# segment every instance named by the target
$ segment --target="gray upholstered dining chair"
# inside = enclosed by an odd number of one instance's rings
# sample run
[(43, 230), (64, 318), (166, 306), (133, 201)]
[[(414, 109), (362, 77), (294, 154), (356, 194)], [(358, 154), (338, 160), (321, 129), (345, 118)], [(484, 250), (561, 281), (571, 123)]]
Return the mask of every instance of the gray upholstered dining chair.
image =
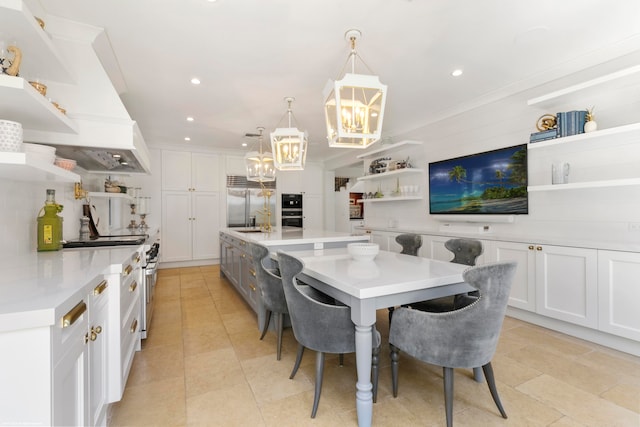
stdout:
[(394, 398), (398, 395), (398, 377), (399, 351), (403, 351), (421, 361), (443, 367), (445, 406), (447, 426), (452, 426), (453, 402), (453, 368), (471, 368), (482, 366), (491, 395), (503, 418), (507, 418), (497, 391), (491, 361), (496, 349), (517, 264), (513, 261), (487, 264), (467, 269), (463, 274), (463, 279), (478, 290), (479, 295), (471, 304), (456, 310), (440, 313), (427, 312), (408, 308), (400, 308), (395, 311), (390, 328), (389, 340), (391, 347), (392, 386)]
[[(422, 245), (423, 241), (421, 236), (417, 234), (409, 233), (405, 233), (396, 236), (395, 241), (402, 246), (402, 250), (400, 253), (414, 256), (418, 256), (418, 252)], [(388, 307), (389, 322), (390, 322), (394, 311), (396, 307)]]
[(288, 314), (288, 310), (282, 285), (282, 281), (277, 267), (270, 257), (268, 248), (262, 245), (253, 243), (248, 243), (250, 252), (254, 262), (256, 275), (257, 285), (266, 311), (264, 324), (261, 332), (260, 341), (264, 338), (268, 329), (272, 313), (275, 313), (275, 326), (277, 338), (277, 360), (281, 359), (282, 338), (284, 319), (284, 315)]
[[(299, 361), (305, 347), (316, 351), (316, 375), (314, 401), (310, 418), (315, 418), (317, 411), (322, 387), (325, 353), (343, 354), (355, 352), (355, 326), (351, 320), (351, 310), (349, 306), (328, 304), (317, 300), (308, 292), (308, 285), (299, 286), (297, 277), (303, 270), (304, 264), (300, 259), (283, 252), (278, 252), (278, 262), (282, 276), (282, 282), (290, 316), (294, 335), (299, 344), (298, 349), (298, 357), (290, 378), (294, 377), (299, 366)], [(376, 402), (378, 379), (378, 357), (381, 339), (378, 331), (374, 330), (372, 354), (372, 367), (373, 401)]]
[[(445, 243), (445, 247), (453, 254), (453, 258), (450, 262), (471, 266), (474, 266), (478, 257), (483, 253), (483, 248), (482, 244), (479, 240), (462, 238), (449, 239)], [(425, 311), (438, 312), (450, 311), (463, 306), (474, 300), (467, 297), (470, 296), (478, 296), (476, 291), (471, 293), (445, 297), (409, 304), (412, 308)]]
[(422, 238), (420, 235), (411, 233), (406, 233), (395, 236), (395, 241), (402, 246), (401, 254), (406, 254), (410, 255), (417, 256), (419, 250), (422, 245)]

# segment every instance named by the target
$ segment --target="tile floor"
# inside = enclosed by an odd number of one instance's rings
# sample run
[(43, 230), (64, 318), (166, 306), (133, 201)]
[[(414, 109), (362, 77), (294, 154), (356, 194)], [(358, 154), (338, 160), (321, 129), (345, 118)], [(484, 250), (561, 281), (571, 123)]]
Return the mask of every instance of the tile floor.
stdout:
[[(260, 342), (255, 315), (226, 279), (220, 278), (218, 266), (160, 270), (156, 304), (150, 335), (135, 358), (123, 399), (110, 407), (109, 426), (177, 426), (190, 425), (213, 426), (357, 426), (354, 400), (355, 362), (353, 355), (346, 355), (343, 368), (338, 365), (336, 356), (327, 356), (322, 396), (316, 420), (310, 419), (313, 395), (314, 354), (308, 350), (295, 380), (288, 379), (295, 357), (296, 343), (290, 328), (285, 330), (282, 360), (275, 361), (275, 335), (270, 332)], [(475, 383), (468, 372), (457, 369), (455, 383), (454, 422), (455, 426), (545, 426), (564, 427), (587, 426), (640, 426), (640, 359), (511, 318), (506, 317), (497, 353), (493, 362), (499, 392), (509, 419), (501, 419), (484, 383)], [(441, 369), (401, 356), (399, 394), (395, 399), (391, 396), (389, 359), (382, 350), (378, 401), (374, 406), (374, 426), (445, 425)], [(388, 329), (387, 310), (378, 312), (378, 327), (385, 343)]]

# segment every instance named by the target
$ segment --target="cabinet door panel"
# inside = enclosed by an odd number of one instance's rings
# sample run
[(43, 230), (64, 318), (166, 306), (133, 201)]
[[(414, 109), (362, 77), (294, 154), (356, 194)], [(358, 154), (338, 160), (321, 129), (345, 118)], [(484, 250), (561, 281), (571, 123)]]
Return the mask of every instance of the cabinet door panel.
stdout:
[(640, 288), (638, 281), (640, 274), (640, 253), (635, 253), (612, 251), (598, 251), (598, 288), (599, 310), (599, 330), (635, 340), (640, 340), (640, 318), (637, 307), (640, 300)]
[(203, 191), (208, 192), (214, 192), (219, 191), (219, 175), (220, 171), (219, 166), (219, 159), (217, 155), (198, 153), (194, 153), (192, 156), (192, 160), (191, 164), (192, 168), (192, 187), (195, 191), (199, 192)]
[(191, 187), (191, 152), (166, 151), (162, 151), (162, 190), (181, 191), (188, 191)]
[(542, 250), (536, 250), (537, 312), (544, 315), (588, 327), (597, 327), (597, 251), (590, 249), (549, 246), (542, 246)]
[(190, 208), (191, 210), (191, 193), (185, 192), (163, 192), (162, 199), (163, 206), (162, 231), (164, 243), (161, 253), (162, 261), (183, 261), (190, 260), (192, 255), (191, 227), (192, 225)]
[(320, 230), (324, 229), (323, 224), (324, 224), (322, 196), (320, 195), (303, 194), (303, 228), (307, 230)]
[(518, 308), (531, 311), (535, 311), (536, 306), (535, 295), (535, 255), (533, 246), (521, 243), (504, 242), (496, 241), (494, 244), (494, 258), (496, 262), (503, 261), (517, 261), (517, 267), (512, 286), (509, 299), (509, 305)]
[(193, 235), (193, 259), (219, 258), (219, 252), (219, 193), (197, 193), (192, 194), (193, 200), (193, 213), (192, 217)]

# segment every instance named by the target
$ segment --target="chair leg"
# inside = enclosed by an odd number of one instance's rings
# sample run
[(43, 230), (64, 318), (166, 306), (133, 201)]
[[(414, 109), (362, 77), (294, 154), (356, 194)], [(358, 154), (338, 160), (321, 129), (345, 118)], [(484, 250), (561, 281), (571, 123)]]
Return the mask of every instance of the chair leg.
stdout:
[(270, 321), (271, 316), (272, 312), (270, 310), (266, 310), (265, 313), (265, 319), (263, 327), (261, 333), (260, 340), (262, 340), (266, 334)]
[(390, 354), (391, 362), (392, 384), (393, 398), (397, 397), (398, 387), (398, 370), (399, 352), (398, 348), (390, 344), (390, 348), (391, 350)]
[(491, 394), (493, 399), (503, 418), (507, 419), (507, 415), (501, 403), (496, 386), (492, 367), (490, 362), (482, 367)]
[(394, 310), (395, 310), (395, 307), (389, 307), (388, 310), (389, 324), (391, 323)]
[(444, 385), (445, 402), (446, 422), (447, 427), (452, 427), (453, 423), (453, 416), (454, 376), (454, 368), (443, 367)]
[(373, 403), (376, 403), (377, 399), (378, 384), (379, 370), (379, 354), (380, 346), (373, 348), (372, 355), (372, 381), (373, 385), (372, 389), (373, 397)]
[(276, 313), (275, 326), (276, 326), (277, 342), (277, 360), (281, 360), (282, 339), (283, 331), (283, 326), (284, 314), (282, 313)]
[(324, 353), (320, 352), (317, 352), (316, 357), (316, 373), (315, 390), (313, 407), (312, 409), (311, 418), (315, 418), (317, 412), (322, 386), (323, 377), (324, 361), (325, 360)]
[(305, 348), (302, 344), (298, 344), (297, 354), (295, 363), (292, 371), (290, 375), (290, 379), (293, 379), (299, 368), (303, 355)]
[(339, 355), (339, 366), (342, 367), (344, 366), (344, 355), (345, 354), (341, 353)]

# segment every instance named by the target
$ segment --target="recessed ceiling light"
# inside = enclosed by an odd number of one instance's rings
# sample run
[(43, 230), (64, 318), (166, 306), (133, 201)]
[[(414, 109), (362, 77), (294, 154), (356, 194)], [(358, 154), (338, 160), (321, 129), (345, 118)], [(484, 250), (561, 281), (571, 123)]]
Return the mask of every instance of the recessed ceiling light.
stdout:
[(191, 138), (189, 137), (185, 137), (184, 140), (188, 142), (189, 141), (191, 141)]
[(200, 79), (199, 79), (195, 77), (191, 79), (191, 83), (195, 85), (199, 85), (201, 83)]
[(244, 142), (240, 145), (242, 145), (242, 147), (247, 147), (248, 144)]
[(451, 75), (455, 77), (461, 76), (463, 74), (463, 70), (461, 69), (456, 69), (452, 71)]
[(190, 122), (193, 122), (194, 120), (194, 118), (192, 117), (187, 117), (187, 118), (186, 120)]

